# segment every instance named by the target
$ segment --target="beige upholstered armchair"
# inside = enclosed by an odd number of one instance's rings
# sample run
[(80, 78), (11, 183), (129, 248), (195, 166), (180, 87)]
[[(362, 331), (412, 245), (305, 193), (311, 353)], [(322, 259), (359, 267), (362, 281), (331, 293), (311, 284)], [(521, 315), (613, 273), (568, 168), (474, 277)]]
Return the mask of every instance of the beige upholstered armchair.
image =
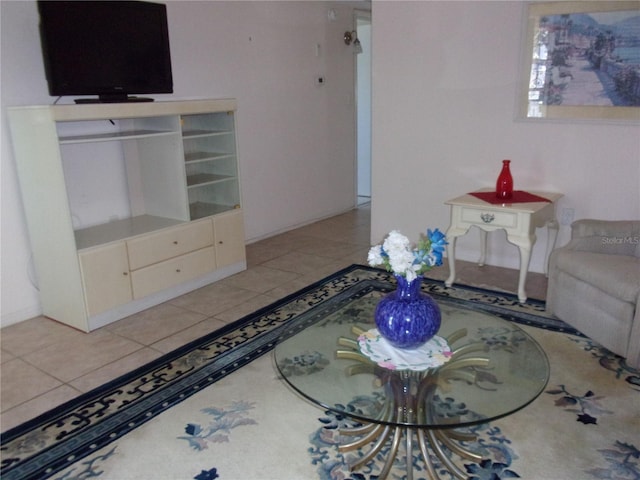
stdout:
[(572, 236), (568, 244), (553, 251), (549, 261), (549, 278), (547, 296), (547, 310), (609, 350), (625, 358), (629, 366), (640, 369), (640, 221), (579, 220), (572, 224)]

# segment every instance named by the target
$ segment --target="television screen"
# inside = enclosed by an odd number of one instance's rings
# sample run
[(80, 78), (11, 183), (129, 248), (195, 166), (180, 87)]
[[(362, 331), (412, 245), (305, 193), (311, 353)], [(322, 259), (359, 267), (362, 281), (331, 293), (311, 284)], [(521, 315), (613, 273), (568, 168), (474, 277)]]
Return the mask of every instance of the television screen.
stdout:
[(42, 49), (49, 92), (52, 96), (75, 95), (99, 95), (99, 101), (110, 102), (151, 100), (128, 97), (132, 94), (173, 93), (173, 88), (166, 7), (162, 4), (137, 1), (45, 1), (38, 1)]

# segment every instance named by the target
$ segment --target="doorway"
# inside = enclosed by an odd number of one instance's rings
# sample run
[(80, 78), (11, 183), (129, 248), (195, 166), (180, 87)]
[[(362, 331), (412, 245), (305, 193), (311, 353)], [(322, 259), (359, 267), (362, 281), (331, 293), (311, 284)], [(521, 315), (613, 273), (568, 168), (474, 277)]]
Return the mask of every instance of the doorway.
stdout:
[(356, 76), (355, 87), (356, 109), (356, 147), (357, 165), (356, 169), (357, 185), (357, 205), (371, 202), (371, 12), (355, 10), (354, 15), (356, 34), (362, 46), (362, 53), (356, 54)]

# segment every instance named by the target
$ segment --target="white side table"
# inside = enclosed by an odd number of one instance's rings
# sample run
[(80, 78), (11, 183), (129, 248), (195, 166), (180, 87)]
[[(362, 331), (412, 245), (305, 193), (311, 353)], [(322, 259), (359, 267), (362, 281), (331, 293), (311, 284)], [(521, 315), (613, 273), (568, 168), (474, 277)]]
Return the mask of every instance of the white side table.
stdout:
[[(529, 193), (548, 199), (550, 202), (543, 202), (491, 204), (481, 199), (469, 194), (462, 195), (446, 202), (451, 208), (451, 224), (446, 234), (448, 242), (447, 252), (450, 274), (444, 285), (451, 287), (455, 280), (455, 246), (457, 237), (466, 234), (471, 226), (477, 226), (481, 232), (480, 247), (481, 253), (478, 265), (483, 266), (486, 256), (487, 232), (503, 229), (507, 232), (507, 240), (518, 247), (520, 252), (520, 270), (518, 288), (518, 298), (521, 304), (526, 302), (527, 296), (525, 290), (526, 277), (529, 266), (532, 247), (536, 240), (535, 229), (546, 226), (549, 230), (549, 238), (547, 244), (545, 260), (545, 274), (547, 274), (549, 254), (555, 246), (558, 230), (558, 224), (555, 213), (555, 204), (563, 195), (559, 193), (530, 191)], [(477, 192), (493, 191), (491, 189), (484, 189)]]

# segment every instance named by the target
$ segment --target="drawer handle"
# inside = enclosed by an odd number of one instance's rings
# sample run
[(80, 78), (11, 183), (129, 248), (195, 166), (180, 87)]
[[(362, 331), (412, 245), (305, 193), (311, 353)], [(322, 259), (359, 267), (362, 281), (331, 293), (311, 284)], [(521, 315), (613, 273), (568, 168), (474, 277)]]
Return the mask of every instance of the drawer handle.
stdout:
[(123, 272), (123, 274), (124, 276), (128, 276), (128, 272)]
[(181, 269), (176, 269), (176, 273), (180, 273), (181, 271)]
[(484, 223), (491, 223), (495, 218), (496, 217), (492, 214), (488, 213), (482, 213), (480, 217)]
[(219, 241), (218, 244), (221, 245), (223, 244), (223, 241)]
[(178, 245), (178, 241), (176, 240), (177, 241), (173, 241), (174, 246), (175, 245)]

